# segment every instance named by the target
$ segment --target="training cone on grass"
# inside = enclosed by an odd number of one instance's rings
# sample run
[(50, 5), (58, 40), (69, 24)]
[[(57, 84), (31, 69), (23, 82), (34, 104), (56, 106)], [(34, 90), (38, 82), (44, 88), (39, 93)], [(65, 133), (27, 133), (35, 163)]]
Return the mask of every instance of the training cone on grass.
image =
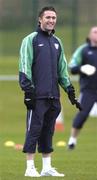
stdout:
[(65, 147), (66, 146), (66, 142), (61, 140), (60, 142), (59, 140), (56, 144), (56, 146), (61, 147)]
[(15, 143), (13, 141), (9, 140), (7, 141), (3, 144), (7, 147), (14, 147), (15, 145)]
[(63, 115), (62, 110), (61, 112), (57, 118), (56, 121), (55, 130), (58, 131), (64, 131), (64, 126), (63, 119)]
[(14, 146), (15, 150), (22, 150), (23, 149), (23, 145), (21, 144), (17, 144)]

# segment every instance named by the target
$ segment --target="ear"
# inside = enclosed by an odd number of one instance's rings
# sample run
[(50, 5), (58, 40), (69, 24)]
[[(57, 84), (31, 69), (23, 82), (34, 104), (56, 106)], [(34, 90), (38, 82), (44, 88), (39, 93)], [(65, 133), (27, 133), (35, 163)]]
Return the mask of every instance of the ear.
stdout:
[(40, 24), (41, 24), (42, 18), (40, 16), (39, 19)]

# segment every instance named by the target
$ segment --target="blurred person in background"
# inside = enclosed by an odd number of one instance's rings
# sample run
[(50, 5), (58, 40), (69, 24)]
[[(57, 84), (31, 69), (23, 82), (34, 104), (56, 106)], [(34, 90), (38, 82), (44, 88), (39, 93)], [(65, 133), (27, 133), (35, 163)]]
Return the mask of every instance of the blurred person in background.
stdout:
[[(60, 95), (58, 83), (59, 83), (67, 94), (72, 104), (79, 108), (80, 108), (80, 104), (77, 101), (75, 97), (75, 91), (70, 81), (67, 69), (67, 61), (66, 61), (62, 44), (59, 38), (54, 35), (54, 30), (56, 23), (57, 19), (57, 15), (56, 10), (52, 7), (44, 7), (39, 14), (39, 25), (36, 31), (30, 34), (23, 39), (21, 46), (20, 52), (19, 71), (19, 82), (21, 87), (24, 92), (24, 102), (26, 106), (27, 110), (27, 125), (25, 141), (23, 151), (27, 156), (27, 167), (25, 172), (25, 176), (33, 177), (48, 176), (59, 176), (63, 177), (64, 174), (59, 173), (56, 169), (52, 167), (51, 162), (51, 153), (53, 152), (52, 141), (56, 119), (59, 114), (61, 109), (60, 102)], [(34, 162), (35, 152), (37, 147), (39, 153), (42, 153), (42, 165), (43, 165), (41, 173), (36, 170)]]
[(97, 102), (97, 25), (96, 27), (92, 27), (90, 30), (86, 43), (77, 48), (72, 57), (69, 65), (71, 73), (74, 75), (79, 74), (80, 78), (80, 82), (79, 80), (80, 86), (80, 93), (79, 102), (80, 102), (82, 107), (82, 111), (78, 112), (75, 117), (73, 121), (70, 138), (69, 139), (68, 144), (68, 148), (70, 149), (74, 149), (74, 148), (77, 143), (77, 138), (79, 134), (79, 133), (87, 119), (89, 115), (89, 113), (95, 102)]

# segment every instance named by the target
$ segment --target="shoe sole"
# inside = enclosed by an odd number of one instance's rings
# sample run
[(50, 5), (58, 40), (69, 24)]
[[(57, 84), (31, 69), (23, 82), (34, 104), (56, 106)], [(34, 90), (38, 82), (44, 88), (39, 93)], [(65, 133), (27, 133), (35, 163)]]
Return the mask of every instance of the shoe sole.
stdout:
[(26, 177), (41, 177), (41, 174), (40, 176), (36, 176), (24, 175)]
[(65, 175), (60, 176), (56, 175), (58, 176), (53, 176), (49, 174), (48, 175), (44, 175), (45, 174), (41, 175), (42, 177), (45, 176), (49, 177), (47, 176), (58, 177), (64, 177)]

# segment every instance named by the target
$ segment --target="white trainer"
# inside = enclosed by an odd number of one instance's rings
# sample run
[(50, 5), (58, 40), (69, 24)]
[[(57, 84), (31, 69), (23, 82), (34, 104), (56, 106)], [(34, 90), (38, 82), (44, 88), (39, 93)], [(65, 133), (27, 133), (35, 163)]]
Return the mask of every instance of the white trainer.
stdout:
[(25, 176), (32, 177), (40, 177), (40, 175), (36, 169), (37, 168), (29, 168), (31, 169), (26, 169)]
[(68, 149), (73, 150), (75, 147), (77, 143), (77, 139), (76, 138), (71, 136), (69, 139), (68, 144)]
[(51, 167), (50, 169), (46, 170), (42, 170), (41, 172), (41, 176), (51, 176), (60, 177), (64, 177), (65, 175), (61, 173), (57, 172), (55, 168)]

